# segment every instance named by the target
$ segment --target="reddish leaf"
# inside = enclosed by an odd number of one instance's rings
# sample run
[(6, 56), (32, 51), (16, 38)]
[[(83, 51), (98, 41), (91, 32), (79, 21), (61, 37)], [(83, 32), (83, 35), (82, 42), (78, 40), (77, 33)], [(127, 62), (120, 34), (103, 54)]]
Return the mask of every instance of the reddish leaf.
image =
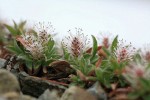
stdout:
[(18, 41), (25, 47), (25, 42), (21, 36), (17, 36), (16, 39)]

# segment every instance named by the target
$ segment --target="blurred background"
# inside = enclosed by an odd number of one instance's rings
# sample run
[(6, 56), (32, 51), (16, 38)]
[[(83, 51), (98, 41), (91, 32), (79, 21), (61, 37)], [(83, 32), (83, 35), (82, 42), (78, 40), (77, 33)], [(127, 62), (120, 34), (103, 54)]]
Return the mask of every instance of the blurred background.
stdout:
[(143, 47), (144, 44), (146, 44), (150, 43), (150, 1), (148, 0), (0, 0), (0, 19), (12, 24), (12, 20), (16, 20), (14, 21), (19, 22), (22, 20), (27, 20), (27, 24), (31, 25), (36, 23), (39, 22), (51, 22), (54, 27), (55, 27), (59, 37), (61, 38), (67, 35), (67, 32), (70, 28), (72, 31), (76, 27), (82, 28), (85, 34), (89, 34), (89, 35), (93, 34), (101, 38), (100, 32), (105, 34), (110, 33), (114, 35), (114, 36), (118, 34), (120, 39), (124, 39), (130, 42), (136, 47)]

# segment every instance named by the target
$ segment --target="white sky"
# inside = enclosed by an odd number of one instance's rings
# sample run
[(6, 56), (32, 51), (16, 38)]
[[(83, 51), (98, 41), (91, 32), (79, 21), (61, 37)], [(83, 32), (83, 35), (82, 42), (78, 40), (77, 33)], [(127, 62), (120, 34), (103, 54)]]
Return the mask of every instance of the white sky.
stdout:
[(13, 19), (18, 22), (21, 20), (26, 20), (30, 23), (35, 23), (40, 21), (51, 22), (53, 24), (60, 36), (65, 36), (68, 30), (71, 29), (73, 30), (75, 27), (79, 27), (83, 29), (84, 33), (89, 34), (95, 34), (96, 36), (101, 32), (109, 32), (115, 35), (118, 34), (120, 38), (120, 39), (124, 39), (128, 41), (133, 43), (133, 45), (140, 47), (144, 46), (143, 45), (143, 44), (150, 43), (150, 1), (148, 0), (117, 0), (83, 0), (0, 0), (0, 17), (9, 21), (10, 23), (12, 19)]

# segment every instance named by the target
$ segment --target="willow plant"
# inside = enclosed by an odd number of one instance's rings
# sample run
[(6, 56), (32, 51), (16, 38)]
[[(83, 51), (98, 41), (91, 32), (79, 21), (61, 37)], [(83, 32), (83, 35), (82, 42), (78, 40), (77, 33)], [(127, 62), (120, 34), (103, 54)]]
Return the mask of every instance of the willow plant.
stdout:
[(33, 71), (37, 69), (42, 66), (48, 66), (48, 64), (55, 60), (59, 58), (59, 54), (58, 56), (57, 51), (55, 45), (55, 41), (53, 39), (52, 35), (54, 31), (54, 29), (53, 27), (49, 22), (46, 27), (45, 25), (46, 24), (38, 22), (40, 23), (36, 25), (36, 28), (35, 28), (31, 31), (23, 33), (19, 33), (15, 36), (14, 43), (13, 45), (9, 45), (7, 48), (11, 51), (17, 55), (18, 59), (22, 60), (26, 65), (28, 69)]
[(101, 63), (100, 67), (96, 70), (95, 69), (96, 73), (96, 76), (97, 78), (105, 87), (110, 88), (111, 86), (111, 84), (117, 83), (118, 85), (122, 87), (126, 85), (126, 82), (123, 76), (122, 75), (122, 74), (124, 71), (125, 66), (129, 64), (128, 63), (132, 61), (136, 51), (134, 47), (133, 48), (131, 44), (125, 44), (123, 40), (119, 41), (118, 40), (118, 36), (116, 36), (112, 42), (109, 47), (105, 48), (107, 47), (103, 46), (102, 49), (105, 53), (106, 56), (104, 58), (101, 62)]
[(90, 74), (94, 71), (96, 67), (95, 65), (97, 61), (99, 58), (98, 53), (97, 55), (97, 51), (98, 47), (96, 38), (92, 35), (93, 43), (92, 52), (87, 52), (89, 48), (88, 45), (90, 41), (89, 40), (84, 34), (82, 30), (82, 29), (79, 28), (78, 30), (76, 27), (76, 33), (77, 34), (73, 35), (70, 33), (72, 31), (69, 31), (70, 35), (71, 36), (66, 37), (66, 40), (68, 41), (63, 40), (62, 44), (64, 52), (64, 59), (68, 61), (76, 71), (77, 73), (77, 75), (73, 77), (72, 76), (73, 82), (73, 83), (77, 85), (77, 84), (81, 86), (81, 85), (84, 86), (86, 81), (89, 81), (94, 80), (95, 82), (96, 77), (92, 77)]
[(150, 89), (148, 88), (150, 85), (150, 64), (146, 62), (144, 62), (142, 58), (141, 60), (143, 61), (138, 62), (133, 62), (128, 65), (125, 70), (126, 70), (123, 74), (123, 75), (132, 88), (132, 91), (128, 94), (130, 95), (128, 95), (130, 99), (134, 99), (135, 100), (135, 99), (148, 100), (150, 99)]

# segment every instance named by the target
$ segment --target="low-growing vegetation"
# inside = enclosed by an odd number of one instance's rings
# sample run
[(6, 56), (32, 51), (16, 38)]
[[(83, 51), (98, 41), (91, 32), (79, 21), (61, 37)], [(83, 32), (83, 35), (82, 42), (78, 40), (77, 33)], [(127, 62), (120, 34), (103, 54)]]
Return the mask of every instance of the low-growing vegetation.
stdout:
[[(69, 35), (63, 38), (60, 46), (56, 45), (56, 41), (53, 37), (54, 31), (55, 31), (51, 23), (43, 24), (45, 23), (37, 23), (34, 27), (29, 29), (25, 27), (26, 21), (24, 21), (18, 24), (14, 22), (13, 26), (5, 24), (4, 23), (2, 29), (0, 23), (0, 31), (3, 35), (0, 34), (0, 41), (4, 46), (11, 56), (14, 55), (16, 56), (16, 60), (13, 62), (14, 66), (17, 65), (17, 68), (22, 70), (26, 72), (27, 74), (38, 77), (57, 80), (59, 76), (63, 75), (65, 74), (64, 78), (67, 78), (67, 82), (65, 81), (60, 81), (67, 84), (72, 85), (76, 85), (84, 88), (88, 88), (92, 86), (95, 82), (99, 82), (102, 87), (106, 93), (108, 98), (121, 97), (119, 96), (125, 97), (132, 100), (150, 100), (150, 88), (149, 90), (150, 82), (150, 49), (139, 49), (134, 47), (131, 43), (124, 40), (123, 39), (119, 40), (119, 36), (115, 36), (111, 41), (109, 36), (102, 37), (100, 41), (99, 38), (101, 37), (95, 37), (94, 35), (90, 35), (92, 40), (90, 40), (86, 33), (84, 35), (82, 28), (75, 28), (76, 33), (72, 33), (71, 30), (68, 31)], [(10, 34), (9, 41), (5, 37), (6, 33), (8, 36), (8, 30)], [(66, 62), (69, 66), (65, 65), (65, 67), (60, 65), (66, 64)], [(52, 78), (52, 74), (58, 76)], [(3, 31), (4, 25), (7, 30)], [(116, 92), (120, 90), (122, 92)], [(98, 42), (101, 41), (101, 43)], [(89, 44), (92, 43), (92, 45)], [(62, 53), (59, 52), (62, 51)]]

